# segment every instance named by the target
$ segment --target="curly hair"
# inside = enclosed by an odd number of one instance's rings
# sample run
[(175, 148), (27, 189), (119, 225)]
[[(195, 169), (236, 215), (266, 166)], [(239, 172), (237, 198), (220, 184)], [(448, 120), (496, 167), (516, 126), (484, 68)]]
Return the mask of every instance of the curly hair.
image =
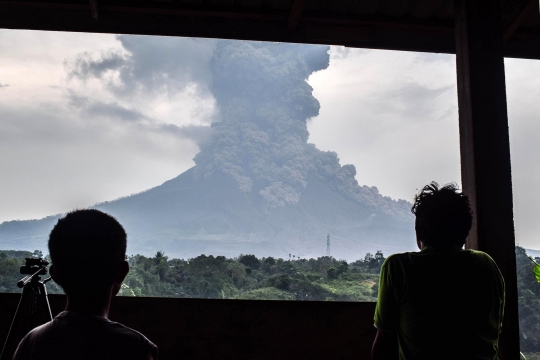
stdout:
[(415, 226), (418, 237), (423, 241), (425, 245), (437, 247), (463, 246), (470, 231), (472, 224), (472, 212), (469, 199), (467, 195), (459, 191), (457, 184), (447, 184), (440, 188), (436, 182), (432, 182), (427, 185), (415, 196), (413, 205), (411, 211), (416, 217), (416, 221)]

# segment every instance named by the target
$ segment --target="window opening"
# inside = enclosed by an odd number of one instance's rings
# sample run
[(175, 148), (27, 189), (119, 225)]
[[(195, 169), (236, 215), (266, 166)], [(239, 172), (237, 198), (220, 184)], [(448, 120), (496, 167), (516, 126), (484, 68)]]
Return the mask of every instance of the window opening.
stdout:
[[(410, 200), (419, 188), (433, 180), (443, 183), (459, 181), (459, 150), (454, 56), (356, 49), (329, 46), (141, 36), (57, 33), (1, 30), (0, 48), (14, 43), (21, 44), (12, 51), (0, 51), (0, 113), (5, 122), (2, 132), (4, 149), (2, 180), (4, 207), (0, 208), (0, 259), (3, 275), (0, 291), (14, 291), (21, 257), (47, 255), (46, 238), (60, 215), (71, 209), (92, 206), (115, 216), (128, 232), (128, 260), (132, 268), (120, 293), (125, 296), (161, 296), (242, 299), (376, 301), (379, 266), (390, 253), (416, 250)], [(50, 293), (62, 290), (49, 282)]]
[(540, 110), (537, 100), (538, 94), (538, 81), (529, 75), (540, 72), (540, 65), (538, 61), (518, 59), (505, 59), (511, 154), (514, 210), (514, 219), (516, 239), (516, 256), (518, 291), (518, 303), (520, 334), (520, 346), (525, 358), (529, 360), (540, 359), (540, 283), (537, 282), (533, 273), (534, 264), (528, 257), (539, 260), (540, 256), (540, 242), (537, 237), (540, 230), (537, 222), (538, 212), (537, 205), (540, 195), (535, 186), (540, 178), (540, 173), (536, 164), (537, 155), (540, 151), (537, 140), (540, 129), (537, 120), (537, 115)]

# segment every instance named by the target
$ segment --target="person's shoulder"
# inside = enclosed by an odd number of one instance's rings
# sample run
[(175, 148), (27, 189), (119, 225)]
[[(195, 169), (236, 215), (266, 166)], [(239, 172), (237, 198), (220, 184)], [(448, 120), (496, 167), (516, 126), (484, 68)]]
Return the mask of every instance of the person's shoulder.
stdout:
[(50, 321), (31, 330), (27, 333), (19, 343), (13, 357), (14, 360), (31, 358), (30, 357), (33, 349), (37, 343), (45, 339), (42, 339), (47, 336), (51, 329), (52, 321)]
[(464, 250), (469, 253), (472, 258), (477, 262), (487, 266), (496, 266), (496, 264), (492, 257), (488, 254), (482, 251), (478, 250), (468, 249), (469, 250)]
[(24, 338), (25, 339), (35, 339), (48, 334), (48, 333), (52, 331), (54, 322), (54, 320), (53, 320), (46, 323), (36, 327), (28, 332)]
[(140, 332), (120, 323), (111, 321), (110, 320), (109, 325), (110, 331), (112, 331), (116, 333), (120, 336), (142, 340), (150, 341), (147, 337)]
[(157, 349), (157, 346), (144, 335), (140, 332), (131, 328), (120, 323), (111, 321), (109, 324), (109, 332), (113, 334), (118, 341), (120, 341), (152, 350), (153, 349)]
[(476, 250), (465, 250), (470, 252), (471, 256), (474, 260), (475, 273), (479, 276), (490, 274), (492, 274), (502, 282), (504, 281), (502, 275), (498, 266), (492, 257), (488, 254), (482, 251)]
[(413, 263), (413, 259), (416, 253), (412, 252), (406, 252), (404, 253), (398, 253), (392, 254), (387, 257), (383, 263), (381, 268), (381, 272), (390, 273), (394, 274), (403, 272), (403, 270), (409, 268), (411, 263)]
[(470, 253), (474, 256), (476, 256), (480, 258), (487, 258), (491, 259), (491, 256), (488, 254), (482, 251), (473, 249), (468, 249), (464, 250)]
[(396, 253), (389, 255), (386, 259), (384, 263), (388, 265), (401, 263), (407, 261), (413, 256), (419, 253), (415, 252), (405, 252), (403, 253)]

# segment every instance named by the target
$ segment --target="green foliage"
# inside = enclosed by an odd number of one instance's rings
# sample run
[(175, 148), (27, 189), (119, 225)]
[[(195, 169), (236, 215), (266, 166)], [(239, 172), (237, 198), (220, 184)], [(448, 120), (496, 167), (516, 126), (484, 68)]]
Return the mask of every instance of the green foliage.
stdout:
[[(377, 295), (373, 288), (378, 280), (378, 274), (374, 272), (380, 261), (385, 261), (381, 252), (378, 257), (368, 256), (368, 263), (360, 260), (352, 264), (329, 257), (323, 257), (315, 259), (303, 259), (292, 257), (287, 260), (270, 257), (259, 259), (253, 254), (241, 255), (235, 259), (202, 255), (188, 260), (178, 259), (170, 259), (159, 250), (154, 257), (135, 255), (127, 258), (130, 270), (119, 292), (119, 296), (145, 296), (168, 297), (247, 299), (283, 300), (308, 300), (375, 301)], [(0, 292), (20, 292), (15, 283), (20, 279), (19, 268), (24, 263), (24, 257), (43, 256), (38, 252), (2, 251), (0, 257)], [(61, 288), (53, 282), (49, 282), (47, 287), (51, 293), (62, 293)]]
[(531, 257), (533, 256), (529, 256), (529, 258), (534, 264), (533, 269), (533, 273), (538, 283), (539, 282), (540, 284), (540, 265)]
[(338, 275), (338, 271), (333, 267), (330, 267), (327, 271), (327, 277), (332, 280), (337, 279)]
[[(44, 257), (41, 251), (37, 250), (33, 252), (28, 251), (8, 250), (0, 250), (0, 292), (11, 293), (19, 293), (22, 291), (16, 286), (17, 282), (25, 275), (20, 274), (20, 267), (25, 264), (25, 258), (38, 257)], [(52, 282), (47, 283), (47, 289), (48, 293), (62, 293), (62, 289), (58, 285), (51, 281)], [(49, 277), (47, 275), (41, 278)], [(46, 256), (45, 258), (50, 261)]]
[(540, 360), (540, 354), (538, 353), (521, 353), (521, 359), (519, 360)]
[(262, 288), (249, 291), (243, 294), (238, 297), (239, 299), (252, 300), (296, 300), (295, 296), (287, 291), (283, 291), (273, 287), (265, 287), (267, 288)]
[(249, 269), (256, 270), (260, 268), (260, 261), (254, 256), (256, 255), (240, 255), (238, 262), (242, 264), (249, 268)]
[[(131, 269), (122, 286), (119, 295), (124, 296), (146, 296), (169, 297), (280, 300), (357, 301), (376, 301), (380, 267), (385, 259), (383, 253), (379, 251), (374, 255), (367, 253), (363, 259), (350, 263), (325, 256), (320, 258), (287, 260), (270, 257), (259, 259), (252, 255), (241, 255), (236, 259), (202, 255), (188, 260), (178, 259), (170, 259), (162, 252), (157, 252), (153, 258), (140, 255), (131, 256), (127, 259)], [(524, 248), (516, 247), (516, 255), (519, 307), (519, 315), (521, 348), (528, 360), (540, 360), (540, 286), (538, 279), (538, 272), (531, 271), (531, 261)], [(18, 270), (24, 263), (24, 257), (42, 256), (41, 252), (16, 251), (0, 251), (0, 292), (21, 292), (15, 285), (22, 276)], [(62, 289), (52, 281), (47, 284), (48, 293), (62, 293)], [(537, 269), (540, 258), (536, 258), (533, 268)]]
[[(540, 285), (537, 280), (535, 271), (531, 271), (531, 261), (525, 250), (518, 246), (516, 249), (516, 262), (517, 270), (519, 313), (520, 337), (520, 345), (522, 350), (526, 355), (528, 359), (535, 359), (532, 353), (540, 353)], [(540, 261), (537, 257), (535, 263)], [(536, 268), (536, 263), (533, 268)]]
[(188, 260), (176, 259), (169, 260), (164, 254), (159, 252), (154, 258), (146, 258), (140, 254), (129, 258), (131, 270), (122, 287), (121, 295), (150, 296), (163, 296), (208, 298), (299, 300), (376, 301), (372, 287), (378, 280), (378, 274), (367, 273), (359, 271), (360, 268), (374, 268), (371, 264), (363, 265), (357, 262), (357, 268), (352, 269), (347, 262), (337, 260), (331, 257), (323, 257), (316, 259), (296, 259), (292, 260), (276, 259), (271, 257), (259, 259), (253, 255), (241, 255), (236, 259), (228, 259), (222, 256), (210, 256), (202, 255)]

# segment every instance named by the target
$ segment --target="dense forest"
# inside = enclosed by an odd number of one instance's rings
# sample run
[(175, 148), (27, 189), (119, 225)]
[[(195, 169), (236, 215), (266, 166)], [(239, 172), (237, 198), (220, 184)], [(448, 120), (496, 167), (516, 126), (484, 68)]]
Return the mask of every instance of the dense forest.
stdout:
[[(230, 259), (223, 256), (210, 256), (202, 255), (187, 260), (177, 259), (170, 259), (160, 251), (153, 258), (140, 255), (129, 256), (128, 260), (131, 269), (122, 287), (120, 295), (127, 296), (141, 296), (205, 298), (285, 300), (376, 301), (378, 277), (381, 266), (385, 259), (381, 251), (373, 255), (369, 253), (363, 259), (350, 263), (329, 257), (323, 257), (316, 259), (301, 259), (291, 254), (289, 259), (274, 258), (270, 257), (259, 259), (253, 255), (241, 255), (237, 258)], [(19, 269), (26, 257), (42, 257), (41, 251), (30, 252), (24, 251), (0, 251), (0, 292), (21, 292), (15, 285), (20, 277)], [(62, 293), (61, 287), (50, 281), (47, 285), (48, 293)]]
[[(120, 295), (127, 296), (145, 296), (236, 299), (287, 300), (356, 301), (376, 301), (379, 270), (385, 259), (384, 254), (380, 251), (375, 254), (366, 254), (364, 258), (350, 263), (330, 257), (321, 257), (317, 259), (304, 259), (291, 255), (286, 259), (268, 257), (259, 259), (253, 255), (241, 255), (233, 259), (220, 256), (200, 256), (186, 260), (178, 259), (170, 259), (160, 251), (153, 257), (137, 255), (128, 257), (131, 269), (122, 287)], [(536, 280), (532, 271), (534, 265), (528, 257), (525, 249), (516, 246), (520, 326), (521, 349), (528, 355), (528, 359), (540, 359), (535, 353), (540, 353), (540, 285)], [(21, 292), (15, 285), (21, 277), (19, 269), (24, 262), (24, 257), (43, 257), (40, 251), (33, 252), (8, 250), (0, 252), (0, 292)], [(61, 287), (51, 281), (47, 285), (48, 293), (62, 293)]]

